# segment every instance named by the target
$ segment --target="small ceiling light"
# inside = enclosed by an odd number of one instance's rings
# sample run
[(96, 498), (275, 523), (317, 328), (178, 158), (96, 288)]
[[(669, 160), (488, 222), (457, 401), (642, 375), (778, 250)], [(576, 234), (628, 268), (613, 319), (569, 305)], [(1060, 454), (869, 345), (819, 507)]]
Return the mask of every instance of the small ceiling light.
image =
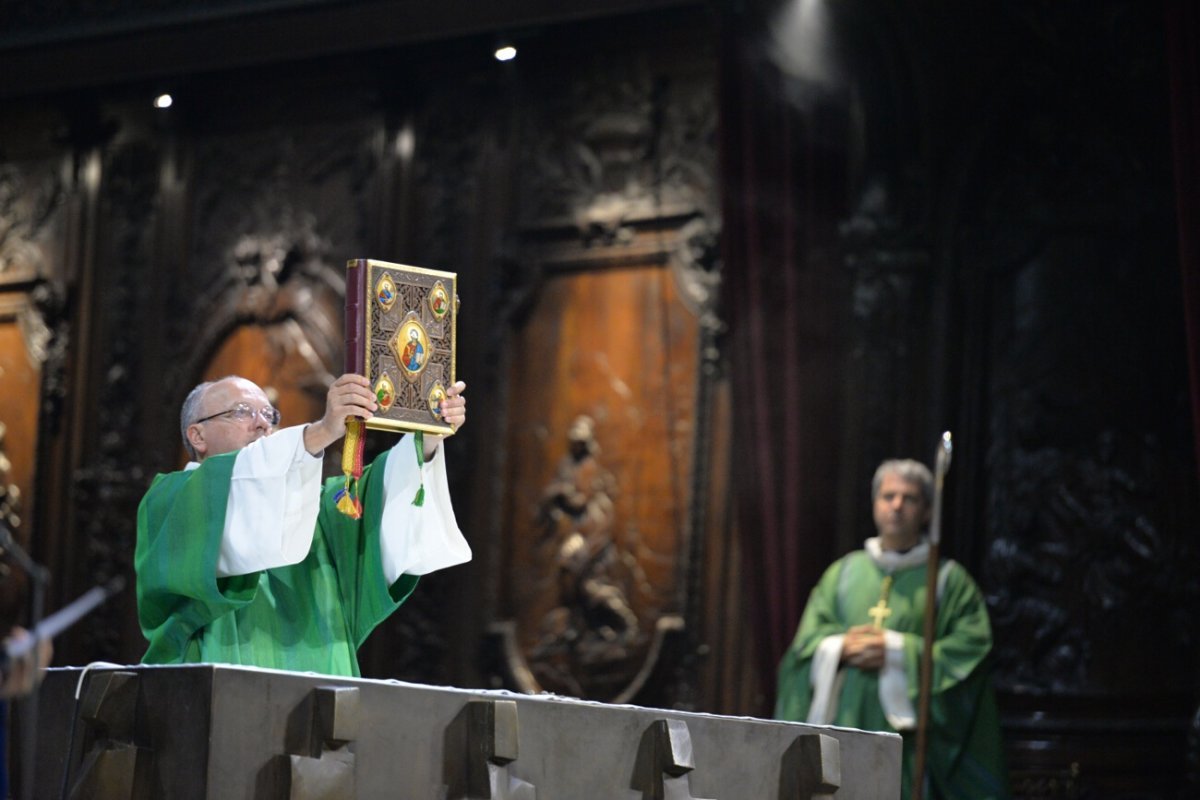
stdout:
[(515, 59), (518, 50), (512, 44), (503, 44), (498, 46), (494, 53), (494, 57), (499, 61), (509, 61)]
[(173, 99), (171, 95), (167, 93), (163, 93), (155, 98), (154, 103), (155, 108), (164, 109), (171, 107), (173, 103)]

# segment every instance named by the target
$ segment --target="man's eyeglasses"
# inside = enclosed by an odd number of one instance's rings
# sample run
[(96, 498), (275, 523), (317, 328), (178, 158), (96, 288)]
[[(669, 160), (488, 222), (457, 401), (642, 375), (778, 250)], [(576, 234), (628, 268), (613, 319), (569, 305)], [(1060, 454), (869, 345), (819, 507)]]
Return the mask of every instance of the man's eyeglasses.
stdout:
[(199, 424), (220, 417), (226, 417), (242, 424), (253, 419), (256, 415), (272, 427), (277, 427), (281, 418), (280, 412), (271, 406), (267, 406), (257, 411), (247, 403), (239, 403), (229, 409), (195, 421), (193, 424)]

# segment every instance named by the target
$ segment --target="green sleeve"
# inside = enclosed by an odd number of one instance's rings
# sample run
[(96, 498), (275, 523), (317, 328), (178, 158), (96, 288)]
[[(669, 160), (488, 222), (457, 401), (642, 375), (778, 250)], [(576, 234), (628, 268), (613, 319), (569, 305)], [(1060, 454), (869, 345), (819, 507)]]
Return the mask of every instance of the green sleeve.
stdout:
[[(965, 569), (955, 562), (949, 562), (939, 602), (933, 651), (934, 668), (931, 687), (931, 697), (952, 691), (980, 667), (990, 652), (992, 643), (990, 624), (983, 595)], [(917, 675), (921, 656), (922, 636), (915, 634), (905, 634), (905, 667), (908, 675)], [(908, 692), (915, 704), (919, 687), (911, 680)]]
[(213, 620), (249, 602), (254, 597), (260, 573), (218, 579), (216, 574), (235, 453), (208, 458), (198, 469), (157, 476), (139, 506), (135, 563), (139, 624), (150, 645), (142, 661), (155, 664), (180, 663), (188, 659), (189, 648), (196, 647), (192, 636)]
[[(334, 477), (325, 482), (318, 527), (327, 545), (336, 570), (339, 594), (348, 626), (357, 649), (373, 629), (397, 609), (413, 591), (418, 581), (417, 576), (401, 575), (390, 587), (383, 572), (380, 539), (380, 524), (382, 520), (384, 472), (388, 452), (386, 451), (366, 467), (357, 487), (363, 508), (363, 518), (355, 520), (340, 512), (335, 505), (335, 495), (344, 485), (344, 478)], [(391, 502), (404, 502), (401, 498)]]
[(810, 676), (811, 660), (822, 640), (829, 636), (844, 633), (847, 626), (839, 619), (837, 605), (837, 588), (843, 561), (839, 560), (829, 567), (811, 593), (792, 644), (782, 658), (778, 670), (775, 718), (783, 720), (802, 721), (806, 720), (811, 699), (811, 681)]
[[(995, 799), (1008, 797), (1002, 742), (990, 671), (991, 629), (984, 596), (966, 570), (956, 563), (950, 561), (939, 605), (933, 654), (933, 670), (930, 703), (929, 769), (943, 796)], [(905, 634), (906, 670), (911, 677), (919, 675), (922, 639), (919, 635)], [(918, 707), (919, 682), (911, 679), (908, 689), (914, 708)]]

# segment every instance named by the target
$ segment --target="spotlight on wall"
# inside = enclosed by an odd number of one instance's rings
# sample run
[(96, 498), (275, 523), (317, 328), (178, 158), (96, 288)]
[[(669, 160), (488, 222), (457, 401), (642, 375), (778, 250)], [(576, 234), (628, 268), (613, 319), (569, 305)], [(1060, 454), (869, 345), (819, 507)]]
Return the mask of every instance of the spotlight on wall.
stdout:
[(515, 59), (517, 54), (517, 50), (515, 46), (508, 42), (501, 42), (493, 53), (496, 60), (504, 62)]
[(165, 109), (171, 107), (173, 103), (173, 99), (171, 95), (167, 93), (164, 93), (157, 96), (154, 101), (154, 107), (160, 109)]

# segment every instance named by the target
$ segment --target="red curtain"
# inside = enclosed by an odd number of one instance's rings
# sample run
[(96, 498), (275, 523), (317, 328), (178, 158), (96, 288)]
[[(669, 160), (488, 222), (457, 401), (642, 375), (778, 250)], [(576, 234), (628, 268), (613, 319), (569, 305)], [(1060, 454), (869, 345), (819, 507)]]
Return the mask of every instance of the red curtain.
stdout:
[(1192, 0), (1168, 0), (1166, 7), (1166, 23), (1171, 103), (1180, 262), (1182, 271), (1183, 293), (1193, 425), (1198, 463), (1200, 463), (1200, 324), (1200, 6)]
[(844, 178), (838, 112), (821, 110), (815, 97), (800, 98), (795, 85), (769, 62), (756, 42), (753, 22), (740, 18), (723, 25), (721, 103), (724, 317), (731, 324), (727, 344), (735, 409), (733, 483), (735, 512), (747, 569), (747, 586), (765, 689), (762, 713), (770, 713), (776, 664), (792, 638), (809, 591), (835, 555), (832, 545), (837, 442), (829, 421), (836, 418), (836, 308), (832, 301), (837, 286), (836, 223), (843, 215)]

